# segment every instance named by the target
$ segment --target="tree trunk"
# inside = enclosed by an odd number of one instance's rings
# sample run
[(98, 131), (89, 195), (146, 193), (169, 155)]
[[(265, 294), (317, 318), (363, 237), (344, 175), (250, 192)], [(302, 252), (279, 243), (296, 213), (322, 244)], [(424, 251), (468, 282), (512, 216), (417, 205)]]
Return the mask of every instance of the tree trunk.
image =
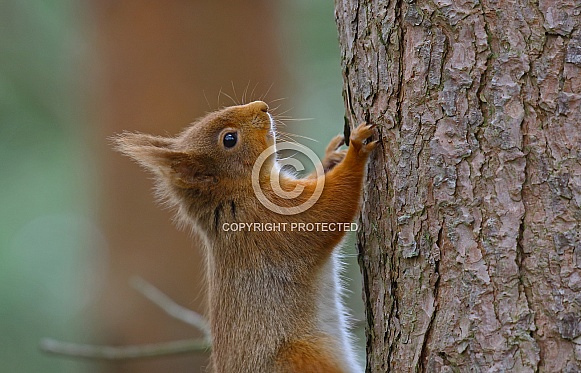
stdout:
[(538, 2), (497, 0), (472, 1), (422, 0), (405, 2), (336, 0), (336, 16), (341, 44), (347, 117), (351, 125), (364, 120), (378, 124), (381, 143), (369, 166), (361, 218), (362, 229), (358, 237), (359, 258), (364, 279), (364, 299), (367, 311), (367, 372), (508, 372), (581, 372), (581, 31), (581, 4), (576, 0), (542, 0)]

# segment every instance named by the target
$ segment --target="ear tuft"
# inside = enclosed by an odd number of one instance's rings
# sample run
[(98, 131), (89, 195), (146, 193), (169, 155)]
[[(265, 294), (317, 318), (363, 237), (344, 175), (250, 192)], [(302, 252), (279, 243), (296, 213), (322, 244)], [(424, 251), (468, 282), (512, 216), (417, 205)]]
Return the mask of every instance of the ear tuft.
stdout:
[(148, 146), (162, 148), (169, 148), (176, 142), (175, 138), (150, 135), (136, 132), (124, 132), (111, 137), (110, 139), (113, 144), (115, 149), (125, 154), (125, 149), (132, 147), (139, 147)]
[(125, 132), (111, 138), (113, 144), (115, 149), (128, 156), (136, 161), (143, 166), (153, 171), (159, 171), (159, 169), (168, 168), (180, 158), (186, 156), (182, 153), (169, 148), (176, 141), (172, 138), (169, 138), (138, 133)]
[(172, 149), (175, 139), (148, 135), (139, 133), (132, 133), (126, 132), (111, 138), (115, 149), (128, 156), (147, 169), (157, 174), (158, 176), (167, 177), (174, 183), (180, 187), (187, 188), (206, 188), (211, 187), (217, 184), (217, 179), (214, 173), (215, 168), (212, 165), (212, 160), (204, 155), (195, 155)]

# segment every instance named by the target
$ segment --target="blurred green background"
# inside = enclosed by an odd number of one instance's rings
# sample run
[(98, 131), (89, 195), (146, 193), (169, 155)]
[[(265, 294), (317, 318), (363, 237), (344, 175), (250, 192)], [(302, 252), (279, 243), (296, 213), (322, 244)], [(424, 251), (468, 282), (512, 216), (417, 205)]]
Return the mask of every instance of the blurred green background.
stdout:
[(104, 251), (103, 241), (92, 212), (95, 202), (92, 198), (91, 179), (96, 176), (91, 170), (93, 161), (85, 146), (87, 126), (83, 120), (83, 93), (87, 88), (80, 85), (83, 60), (88, 47), (83, 30), (82, 10), (72, 1), (0, 1), (0, 154), (0, 372), (64, 372), (89, 371), (90, 365), (42, 356), (36, 347), (41, 337), (51, 335), (73, 340), (88, 332), (85, 309), (100, 281), (94, 276)]
[[(48, 356), (37, 351), (39, 339), (48, 336), (68, 341), (95, 343), (111, 341), (97, 323), (106, 321), (115, 310), (101, 314), (97, 305), (110, 275), (115, 245), (109, 235), (106, 211), (123, 208), (112, 203), (105, 180), (124, 173), (107, 172), (108, 156), (111, 164), (122, 161), (110, 152), (107, 137), (115, 132), (105, 124), (111, 116), (106, 107), (107, 85), (114, 86), (116, 74), (127, 74), (123, 69), (115, 68), (116, 56), (106, 58), (108, 38), (100, 36), (103, 25), (114, 29), (115, 2), (40, 1), (20, 0), (0, 2), (0, 364), (0, 372), (56, 372), (145, 371), (147, 362), (140, 366), (114, 366)], [(342, 130), (344, 108), (342, 103), (339, 55), (332, 2), (300, 0), (271, 2), (272, 7), (267, 9), (251, 1), (247, 7), (256, 6), (255, 12), (268, 11), (272, 48), (265, 52), (272, 55), (276, 66), (267, 81), (261, 81), (260, 95), (272, 84), (273, 88), (265, 101), (283, 98), (280, 110), (293, 117), (314, 119), (291, 124), (284, 130), (313, 138), (320, 142), (298, 139), (321, 155), (328, 140)], [(356, 319), (363, 319), (358, 270), (355, 264), (355, 250), (351, 242), (346, 249), (350, 265), (348, 271), (351, 305)], [(204, 109), (188, 113), (191, 121), (209, 108), (198, 101), (205, 95), (216, 98), (218, 89), (202, 81), (198, 86), (189, 88), (198, 93), (188, 99)], [(250, 82), (243, 68), (232, 73), (224, 72), (224, 81), (235, 85), (239, 95)], [(223, 17), (223, 13), (216, 9), (204, 9), (208, 17)], [(153, 26), (163, 45), (163, 27)], [(229, 84), (220, 81), (220, 87), (232, 96)], [(147, 59), (151, 55), (168, 51), (151, 50), (141, 57)], [(140, 203), (154, 204), (149, 192)], [(112, 341), (118, 343), (131, 342), (131, 338), (120, 337)], [(210, 40), (207, 44), (215, 48), (229, 48)], [(121, 92), (129, 100), (138, 90)], [(191, 74), (202, 77), (207, 73), (202, 69)], [(111, 78), (103, 77), (108, 71), (114, 71)], [(159, 134), (166, 132), (161, 122)], [(161, 365), (155, 365), (157, 371), (164, 371)], [(149, 278), (157, 285), (153, 273)], [(229, 104), (223, 97), (220, 104)], [(176, 123), (181, 128), (186, 122)], [(362, 352), (363, 342), (358, 340)]]

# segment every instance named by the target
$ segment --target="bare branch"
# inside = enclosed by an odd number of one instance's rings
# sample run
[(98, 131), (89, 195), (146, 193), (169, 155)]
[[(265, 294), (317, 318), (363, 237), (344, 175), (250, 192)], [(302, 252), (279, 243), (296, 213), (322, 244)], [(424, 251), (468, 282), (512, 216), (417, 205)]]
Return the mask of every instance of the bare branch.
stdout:
[(108, 360), (121, 360), (154, 357), (196, 352), (207, 352), (211, 347), (210, 342), (206, 340), (194, 339), (188, 340), (174, 341), (162, 343), (115, 347), (113, 346), (102, 346), (81, 344), (64, 342), (51, 339), (43, 339), (40, 343), (40, 349), (45, 352), (73, 358), (95, 359)]
[(211, 340), (211, 334), (209, 325), (205, 318), (199, 314), (176, 303), (161, 291), (141, 277), (133, 277), (131, 280), (131, 285), (144, 296), (159, 307), (170, 316), (196, 328), (203, 332), (205, 337), (208, 341)]
[(205, 318), (193, 311), (179, 305), (150, 283), (139, 277), (134, 277), (131, 281), (132, 286), (143, 295), (172, 317), (197, 328), (204, 333), (204, 339), (193, 339), (141, 345), (119, 346), (101, 346), (64, 342), (52, 339), (43, 339), (40, 343), (40, 349), (45, 352), (73, 358), (112, 360), (120, 360), (157, 357), (177, 354), (208, 351), (211, 347), (211, 334), (209, 326)]

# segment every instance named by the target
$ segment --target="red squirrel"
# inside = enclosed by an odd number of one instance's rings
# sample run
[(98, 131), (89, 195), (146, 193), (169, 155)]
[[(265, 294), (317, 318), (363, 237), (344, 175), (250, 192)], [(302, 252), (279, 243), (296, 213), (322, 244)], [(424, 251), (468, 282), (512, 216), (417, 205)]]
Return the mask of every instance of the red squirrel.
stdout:
[[(341, 301), (340, 266), (337, 247), (345, 236), (345, 223), (351, 223), (359, 210), (363, 180), (368, 157), (377, 141), (366, 142), (373, 134), (373, 126), (363, 123), (351, 131), (348, 150), (338, 149), (343, 143), (342, 134), (333, 139), (327, 149), (323, 162), (324, 174), (301, 178), (282, 172), (277, 176), (283, 192), (300, 191), (299, 195), (292, 200), (280, 196), (272, 185), (272, 169), (278, 167), (276, 154), (272, 155), (253, 177), (253, 168), (262, 153), (276, 144), (275, 123), (265, 102), (256, 101), (248, 104), (223, 108), (200, 119), (175, 137), (161, 137), (138, 133), (124, 133), (114, 138), (117, 148), (154, 174), (158, 198), (176, 209), (178, 220), (191, 226), (203, 237), (206, 249), (209, 305), (209, 319), (212, 335), (212, 366), (215, 373), (309, 373), (313, 372), (342, 373), (361, 371), (352, 350), (346, 315)], [(283, 208), (300, 205), (313, 196), (322, 177), (325, 184), (315, 203), (304, 211), (291, 214), (283, 214), (266, 206), (257, 198), (254, 188), (258, 185), (273, 204)]]

